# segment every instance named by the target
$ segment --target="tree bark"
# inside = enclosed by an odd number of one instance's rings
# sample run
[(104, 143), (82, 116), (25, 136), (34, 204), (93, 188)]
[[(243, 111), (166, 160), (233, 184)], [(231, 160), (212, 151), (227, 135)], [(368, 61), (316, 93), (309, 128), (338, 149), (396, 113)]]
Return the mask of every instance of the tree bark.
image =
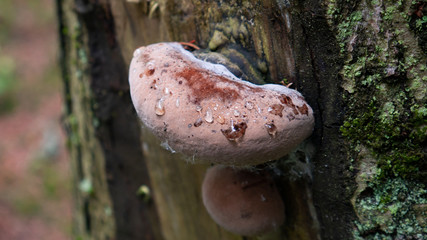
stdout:
[(157, 1), (57, 0), (61, 48), (61, 64), (63, 73), (65, 107), (64, 124), (68, 132), (74, 182), (75, 204), (74, 235), (79, 239), (253, 239), (229, 233), (214, 223), (205, 210), (201, 198), (201, 184), (205, 171), (209, 166), (189, 163), (162, 148), (159, 141), (139, 124), (129, 96), (128, 68), (134, 49), (140, 46), (163, 41), (195, 41), (199, 46), (222, 54), (235, 62), (250, 81), (277, 83), (285, 81), (301, 92), (315, 112), (316, 124), (312, 137), (287, 156), (269, 165), (284, 200), (286, 221), (279, 231), (260, 237), (266, 239), (419, 239), (426, 233), (426, 129), (426, 21), (422, 18), (425, 13), (423, 2), (399, 1), (353, 1), (317, 0), (277, 1), (161, 0)]

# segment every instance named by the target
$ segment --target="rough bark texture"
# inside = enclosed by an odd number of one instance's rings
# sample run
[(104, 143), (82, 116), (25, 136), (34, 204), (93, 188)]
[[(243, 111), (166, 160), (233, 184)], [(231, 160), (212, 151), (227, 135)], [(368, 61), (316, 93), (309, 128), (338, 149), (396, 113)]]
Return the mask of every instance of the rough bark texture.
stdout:
[(425, 176), (426, 136), (426, 22), (422, 2), (400, 1), (303, 1), (233, 1), (161, 0), (157, 1), (57, 0), (61, 40), (66, 112), (64, 121), (68, 131), (76, 195), (75, 236), (81, 239), (250, 239), (226, 232), (214, 223), (205, 211), (201, 200), (200, 187), (207, 166), (191, 164), (163, 149), (157, 139), (141, 127), (132, 106), (127, 79), (128, 65), (136, 47), (162, 41), (195, 41), (199, 46), (222, 54), (238, 66), (247, 79), (254, 82), (287, 82), (300, 91), (315, 111), (316, 125), (313, 136), (291, 154), (267, 166), (274, 176), (285, 203), (286, 221), (279, 231), (261, 239), (341, 239), (364, 238), (381, 239), (420, 238), (427, 233)]

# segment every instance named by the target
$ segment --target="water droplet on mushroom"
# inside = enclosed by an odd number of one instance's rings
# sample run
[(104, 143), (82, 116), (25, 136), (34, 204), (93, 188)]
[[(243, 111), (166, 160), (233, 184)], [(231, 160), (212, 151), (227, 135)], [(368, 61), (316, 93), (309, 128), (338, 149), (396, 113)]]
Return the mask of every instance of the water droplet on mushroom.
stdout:
[(146, 63), (146, 68), (150, 70), (153, 70), (155, 65), (155, 61), (151, 61)]
[(217, 117), (217, 122), (221, 124), (224, 124), (225, 122), (225, 118), (223, 116), (219, 115)]
[(198, 105), (196, 107), (196, 111), (199, 112), (202, 110), (202, 106)]
[(176, 151), (170, 147), (170, 144), (169, 146), (168, 141), (164, 141), (166, 142), (163, 142), (159, 145), (162, 147), (172, 153), (176, 153)]
[(212, 123), (214, 119), (213, 120), (213, 116), (212, 111), (209, 107), (206, 112), (205, 119), (206, 122), (211, 123)]
[(273, 123), (269, 123), (264, 125), (266, 127), (268, 134), (274, 138), (277, 132), (277, 128)]
[(241, 114), (240, 113), (239, 111), (235, 109), (233, 112), (233, 114), (236, 118), (237, 117)]
[(133, 68), (132, 72), (135, 73), (136, 72), (136, 68)]
[(199, 118), (194, 122), (193, 126), (194, 124), (194, 127), (200, 127), (198, 126), (202, 125), (203, 121), (201, 118)]
[(216, 104), (213, 106), (214, 111), (218, 110), (218, 103), (214, 103)]
[(139, 48), (135, 50), (133, 54), (133, 57), (138, 57), (140, 55), (141, 51), (141, 49)]
[(155, 70), (155, 65), (154, 61), (151, 61), (146, 64), (146, 68), (147, 68), (145, 72), (145, 75), (150, 76), (154, 74)]
[(164, 101), (164, 99), (162, 98), (159, 100), (158, 101), (155, 106), (155, 111), (156, 115), (161, 116), (165, 114)]
[(250, 110), (254, 108), (254, 104), (250, 101), (246, 101), (245, 106), (246, 108)]
[(233, 120), (231, 120), (231, 124), (230, 128), (226, 129), (221, 129), (221, 131), (223, 134), (227, 139), (227, 140), (237, 142), (245, 135), (245, 132), (247, 128), (247, 124), (244, 122), (237, 123), (235, 124), (234, 125)]
[(180, 105), (180, 101), (179, 96), (176, 100), (175, 106), (178, 108)]
[(166, 86), (164, 89), (164, 93), (167, 95), (169, 95), (170, 92), (168, 88)]

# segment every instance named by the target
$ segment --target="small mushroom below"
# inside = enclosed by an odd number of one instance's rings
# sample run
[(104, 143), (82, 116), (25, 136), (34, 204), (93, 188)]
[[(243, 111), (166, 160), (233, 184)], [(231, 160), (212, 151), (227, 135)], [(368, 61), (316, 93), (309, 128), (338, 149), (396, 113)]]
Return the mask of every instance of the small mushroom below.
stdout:
[(215, 166), (207, 170), (202, 187), (202, 192), (203, 202), (208, 212), (216, 223), (225, 229), (236, 234), (246, 236), (254, 236), (263, 234), (277, 229), (284, 223), (284, 205), (280, 195), (277, 190), (274, 182), (266, 171), (261, 171), (253, 172), (249, 170), (222, 166)]

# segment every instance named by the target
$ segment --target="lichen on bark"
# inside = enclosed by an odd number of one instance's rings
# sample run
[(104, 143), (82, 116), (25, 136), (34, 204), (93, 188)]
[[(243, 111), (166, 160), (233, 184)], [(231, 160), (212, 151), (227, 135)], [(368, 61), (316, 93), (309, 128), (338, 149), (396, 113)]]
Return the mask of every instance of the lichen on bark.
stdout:
[[(335, 27), (342, 54), (345, 60), (340, 73), (343, 80), (342, 86), (345, 92), (343, 97), (347, 103), (346, 118), (341, 128), (342, 134), (347, 138), (352, 150), (353, 162), (352, 169), (357, 175), (358, 188), (353, 199), (353, 204), (359, 219), (356, 223), (354, 234), (355, 238), (379, 239), (393, 239), (405, 237), (420, 239), (427, 233), (427, 225), (419, 219), (427, 216), (424, 207), (426, 203), (426, 154), (427, 119), (426, 102), (427, 74), (425, 65), (427, 58), (424, 48), (425, 41), (414, 23), (419, 16), (425, 14), (425, 9), (415, 14), (420, 4), (415, 1), (377, 1), (327, 1), (330, 25)], [(417, 25), (426, 30), (426, 25)], [(366, 164), (372, 167), (367, 169)]]

